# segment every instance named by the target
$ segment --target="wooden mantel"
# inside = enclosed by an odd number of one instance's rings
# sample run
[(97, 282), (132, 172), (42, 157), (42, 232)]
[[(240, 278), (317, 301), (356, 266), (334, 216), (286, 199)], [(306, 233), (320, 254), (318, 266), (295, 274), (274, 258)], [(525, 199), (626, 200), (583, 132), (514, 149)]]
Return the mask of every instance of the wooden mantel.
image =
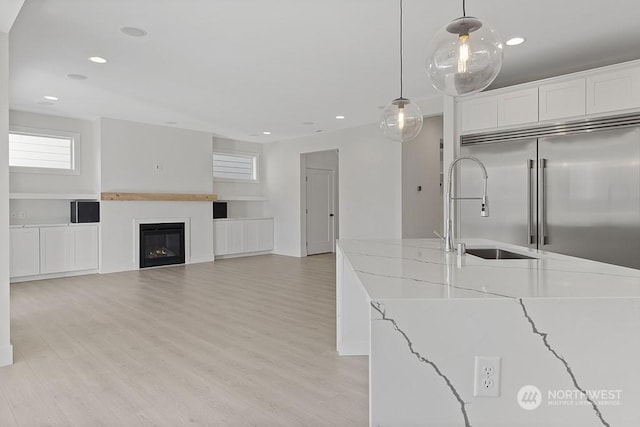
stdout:
[(219, 198), (214, 194), (201, 194), (179, 193), (135, 193), (113, 192), (103, 192), (101, 195), (101, 200), (116, 201), (195, 201), (210, 202), (215, 201)]

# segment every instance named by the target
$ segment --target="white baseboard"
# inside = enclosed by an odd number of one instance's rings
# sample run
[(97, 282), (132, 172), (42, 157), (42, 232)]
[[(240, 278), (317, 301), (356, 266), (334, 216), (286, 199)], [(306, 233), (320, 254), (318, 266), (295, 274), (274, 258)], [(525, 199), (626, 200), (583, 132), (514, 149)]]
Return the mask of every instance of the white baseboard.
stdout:
[(339, 356), (362, 356), (369, 355), (370, 346), (368, 341), (352, 341), (347, 343), (343, 342), (337, 342), (337, 352)]
[(4, 346), (0, 347), (0, 367), (12, 365), (13, 363), (13, 346), (11, 345), (7, 345), (9, 346)]

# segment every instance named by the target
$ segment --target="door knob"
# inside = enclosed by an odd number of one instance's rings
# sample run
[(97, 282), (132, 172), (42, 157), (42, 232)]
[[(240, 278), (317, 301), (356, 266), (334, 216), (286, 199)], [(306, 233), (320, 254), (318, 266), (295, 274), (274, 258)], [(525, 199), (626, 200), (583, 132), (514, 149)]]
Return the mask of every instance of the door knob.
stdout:
[(334, 217), (334, 214), (332, 213), (328, 215), (331, 217)]

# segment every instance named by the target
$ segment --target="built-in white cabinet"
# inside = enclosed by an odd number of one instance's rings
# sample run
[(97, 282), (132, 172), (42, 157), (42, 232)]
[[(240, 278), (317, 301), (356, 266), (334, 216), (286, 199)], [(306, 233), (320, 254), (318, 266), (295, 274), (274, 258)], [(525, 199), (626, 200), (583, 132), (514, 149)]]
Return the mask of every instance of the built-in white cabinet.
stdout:
[(90, 225), (74, 225), (67, 226), (40, 227), (40, 274), (46, 274), (96, 269), (98, 268), (98, 230), (96, 226)]
[(10, 277), (21, 277), (37, 275), (40, 273), (40, 236), (38, 228), (10, 228)]
[(585, 78), (578, 79), (550, 84), (544, 84), (539, 87), (539, 120), (542, 121), (583, 116), (586, 112), (585, 94), (586, 80)]
[(457, 99), (456, 106), (458, 123), (457, 128), (461, 134), (466, 134), (510, 128), (566, 119), (591, 118), (595, 116), (608, 114), (612, 115), (624, 110), (631, 110), (636, 112), (640, 110), (640, 60), (628, 63), (592, 70), (507, 88), (503, 88)]
[(81, 225), (71, 225), (33, 226), (10, 228), (11, 239), (10, 248), (10, 277), (14, 278), (75, 272), (98, 269), (98, 255), (99, 245), (97, 224)]
[(501, 94), (497, 98), (498, 117), (497, 124), (498, 127), (507, 126), (512, 126), (522, 124), (534, 123), (538, 121), (538, 88), (529, 88), (527, 89), (519, 90)]
[(587, 114), (599, 113), (620, 110), (636, 108), (640, 107), (640, 67), (623, 69), (616, 71), (609, 71), (598, 73), (592, 76), (587, 77), (586, 82), (586, 110)]
[(463, 132), (477, 130), (491, 129), (497, 127), (498, 123), (498, 117), (497, 96), (486, 96), (475, 99), (464, 100), (460, 102), (461, 116), (461, 129)]
[(216, 256), (225, 255), (231, 255), (270, 251), (273, 250), (273, 218), (251, 218), (249, 219), (224, 219), (214, 220), (214, 252)]

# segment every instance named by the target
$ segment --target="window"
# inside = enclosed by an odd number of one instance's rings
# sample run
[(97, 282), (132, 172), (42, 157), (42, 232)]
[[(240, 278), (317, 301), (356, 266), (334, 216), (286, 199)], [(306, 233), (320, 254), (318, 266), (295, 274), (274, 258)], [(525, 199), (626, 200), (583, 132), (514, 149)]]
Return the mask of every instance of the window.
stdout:
[(46, 131), (34, 129), (12, 128), (9, 133), (9, 166), (13, 172), (69, 173), (77, 173), (76, 154), (78, 147), (79, 134), (56, 131)]
[(241, 154), (219, 153), (213, 153), (213, 179), (258, 182), (257, 167), (258, 156), (254, 154)]

